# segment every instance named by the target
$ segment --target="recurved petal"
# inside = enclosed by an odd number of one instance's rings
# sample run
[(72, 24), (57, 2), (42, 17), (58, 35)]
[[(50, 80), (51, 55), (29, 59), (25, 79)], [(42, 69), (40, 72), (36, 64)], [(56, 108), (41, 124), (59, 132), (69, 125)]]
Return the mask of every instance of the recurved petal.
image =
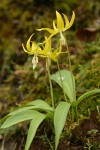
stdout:
[(56, 11), (57, 23), (57, 29), (63, 29), (64, 27), (64, 22), (62, 17), (58, 11)]
[(40, 28), (42, 29), (37, 29), (35, 30), (40, 31), (45, 30), (52, 34), (56, 32), (52, 29), (50, 28)]
[(51, 48), (51, 38), (46, 38), (45, 46), (43, 52), (44, 56), (45, 55), (50, 52)]
[(32, 42), (31, 51), (35, 54), (41, 54), (42, 53), (42, 49), (34, 42)]
[(26, 50), (23, 43), (22, 42), (22, 47), (25, 52), (28, 53), (27, 48)]
[(55, 56), (51, 55), (50, 58), (52, 60), (56, 62), (57, 62), (57, 58)]
[(70, 28), (72, 25), (75, 19), (75, 15), (74, 10), (72, 16), (70, 23), (69, 21), (68, 25), (67, 23), (64, 31)]
[(25, 50), (24, 44), (22, 44), (23, 50), (30, 55), (36, 54), (38, 50), (38, 48), (32, 49), (31, 47), (30, 50), (26, 49)]
[(27, 52), (29, 55), (38, 54), (35, 52), (39, 50), (37, 48), (34, 52), (34, 50), (28, 51)]
[(55, 24), (55, 21), (53, 19), (53, 26), (54, 30), (58, 30)]
[(68, 17), (64, 14), (63, 14), (65, 21), (65, 29), (69, 23)]
[(37, 44), (33, 42), (32, 43), (31, 49), (34, 50), (37, 48)]
[(30, 45), (30, 41), (33, 35), (34, 34), (32, 34), (27, 41), (26, 46), (27, 50), (30, 51), (31, 47)]
[(59, 56), (62, 52), (61, 53), (62, 49), (62, 43), (60, 41), (60, 47), (52, 53), (56, 56), (55, 57)]
[(53, 52), (54, 53), (50, 53), (48, 56), (51, 60), (56, 61), (57, 61), (57, 59), (55, 53)]
[(22, 44), (23, 50), (30, 55), (31, 55), (35, 54), (31, 52), (33, 51), (27, 51), (29, 50), (25, 49), (24, 44)]
[(62, 52), (61, 53), (62, 49), (62, 43), (60, 41), (60, 45), (58, 49), (56, 49), (52, 54), (51, 52), (49, 58), (50, 56), (50, 60), (51, 58), (53, 61), (57, 61), (57, 58)]

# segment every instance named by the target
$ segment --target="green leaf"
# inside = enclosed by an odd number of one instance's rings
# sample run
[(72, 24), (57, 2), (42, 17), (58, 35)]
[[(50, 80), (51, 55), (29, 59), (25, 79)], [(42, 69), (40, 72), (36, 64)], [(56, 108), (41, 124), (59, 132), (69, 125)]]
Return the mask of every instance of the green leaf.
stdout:
[(54, 117), (54, 121), (55, 135), (55, 150), (56, 150), (59, 142), (60, 136), (64, 127), (67, 116), (70, 106), (70, 104), (66, 102), (60, 102), (55, 110)]
[(53, 122), (54, 116), (54, 112), (48, 112), (46, 115), (45, 120), (48, 119), (52, 120)]
[(98, 94), (100, 93), (100, 89), (96, 89), (89, 91), (81, 95), (76, 102), (76, 106), (77, 105), (82, 101), (87, 98), (93, 95)]
[(38, 108), (49, 111), (53, 111), (53, 108), (46, 102), (42, 100), (35, 100), (27, 104), (27, 106), (33, 105), (37, 107)]
[(42, 121), (45, 119), (45, 115), (44, 114), (40, 114), (36, 117), (38, 118), (33, 119), (30, 124), (30, 126), (28, 132), (27, 138), (25, 146), (25, 150), (28, 150), (36, 133), (37, 129)]
[(5, 122), (2, 124), (1, 128), (7, 128), (20, 122), (32, 119), (37, 117), (40, 113), (34, 110), (29, 110), (21, 112), (20, 112), (7, 118)]
[(33, 109), (38, 108), (34, 106), (25, 106), (27, 107), (23, 106), (21, 107), (19, 107), (15, 109), (15, 110), (8, 114), (11, 116), (14, 115), (18, 113), (22, 113), (21, 112)]
[[(52, 75), (51, 74), (51, 79), (55, 81), (63, 88), (64, 88), (64, 91), (68, 97), (71, 103), (72, 102), (76, 100), (75, 85), (75, 81), (74, 77), (70, 71), (64, 70), (60, 70), (60, 74), (59, 71), (56, 73)], [(61, 73), (61, 78), (60, 76)]]
[(0, 120), (0, 128), (1, 126), (4, 122), (9, 116), (10, 115), (7, 115), (1, 119)]
[(46, 111), (53, 111), (53, 110), (52, 106), (51, 108), (49, 104), (42, 100), (36, 100), (34, 101), (33, 101), (24, 106), (20, 107), (19, 107), (9, 114), (10, 115), (14, 115), (20, 112), (22, 112), (28, 110), (33, 109), (37, 110), (38, 109)]

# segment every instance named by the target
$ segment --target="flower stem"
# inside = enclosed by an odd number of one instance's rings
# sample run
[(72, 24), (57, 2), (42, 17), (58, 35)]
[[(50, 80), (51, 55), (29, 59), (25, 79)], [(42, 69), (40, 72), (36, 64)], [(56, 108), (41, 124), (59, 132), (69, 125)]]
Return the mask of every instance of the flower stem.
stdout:
[[(73, 87), (73, 91), (74, 95), (75, 95), (74, 86), (74, 82), (73, 78), (72, 67), (70, 57), (70, 52), (68, 46), (67, 40), (65, 35), (63, 33), (64, 40), (65, 38), (65, 43), (66, 49), (68, 53), (68, 57), (69, 69), (71, 73), (72, 83)], [(75, 99), (76, 101), (76, 97), (75, 96), (73, 102)]]
[[(75, 96), (75, 94), (74, 83), (72, 71), (71, 62), (70, 58), (70, 54), (67, 41), (66, 37), (64, 35), (65, 39), (65, 43), (68, 54), (69, 67), (71, 74), (72, 82), (73, 88), (73, 92)], [(77, 114), (78, 114), (77, 110), (77, 106), (76, 105), (73, 109), (72, 107), (72, 121), (75, 121), (75, 118), (77, 121)], [(76, 99), (76, 95), (73, 100), (74, 102)]]
[[(73, 92), (74, 98), (73, 96), (73, 101), (76, 101), (75, 91), (74, 86), (75, 86), (74, 83), (72, 71), (72, 67), (70, 57), (70, 52), (68, 46), (67, 40), (65, 35), (61, 32), (60, 33), (62, 44), (66, 46), (66, 48), (68, 55), (68, 60), (69, 68), (71, 75), (72, 84), (73, 88)], [(72, 119), (74, 122), (75, 117), (77, 117), (77, 107), (73, 108), (72, 109)]]
[(54, 101), (53, 90), (52, 84), (50, 76), (50, 72), (49, 63), (49, 59), (46, 60), (46, 65), (48, 73), (50, 86), (50, 91), (51, 95), (52, 105), (53, 109), (55, 109), (54, 105)]

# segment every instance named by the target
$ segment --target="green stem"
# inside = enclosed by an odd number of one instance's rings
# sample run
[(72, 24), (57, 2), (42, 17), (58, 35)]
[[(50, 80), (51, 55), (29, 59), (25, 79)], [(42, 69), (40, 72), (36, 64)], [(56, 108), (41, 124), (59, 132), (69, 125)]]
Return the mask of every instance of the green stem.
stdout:
[(54, 104), (53, 89), (52, 84), (50, 76), (50, 71), (49, 64), (49, 60), (47, 58), (46, 65), (47, 63), (47, 68), (49, 79), (50, 87), (50, 91), (51, 95), (52, 105), (53, 109), (55, 109)]
[(61, 81), (63, 92), (65, 101), (68, 102), (66, 96), (65, 92), (64, 91), (64, 87), (61, 75), (59, 64), (58, 60), (57, 63), (59, 74)]
[[(68, 43), (65, 35), (63, 34), (65, 40), (65, 44), (67, 51), (68, 54), (68, 58), (69, 68), (72, 75), (72, 67), (70, 57), (70, 52), (68, 47)], [(73, 81), (73, 76), (72, 79)]]
[[(72, 83), (73, 87), (73, 91), (74, 95), (75, 95), (74, 91), (75, 93), (74, 88), (74, 83), (73, 78), (72, 67), (70, 57), (70, 52), (68, 46), (67, 40), (65, 35), (62, 33), (61, 33), (64, 40), (63, 40), (65, 43), (66, 48), (68, 55), (68, 57), (69, 69), (71, 73)], [(76, 101), (76, 96), (75, 99)]]
[[(72, 82), (73, 88), (73, 92), (75, 96), (74, 83), (72, 71), (72, 67), (70, 57), (70, 52), (68, 46), (67, 40), (65, 35), (61, 32), (60, 33), (61, 38), (62, 42), (62, 45), (63, 43), (66, 47), (66, 48), (68, 55), (69, 71), (70, 70)], [(77, 107), (73, 107), (75, 108), (72, 107), (72, 121), (74, 121), (75, 117), (77, 118)], [(76, 95), (73, 100), (74, 101), (76, 101)]]
[(66, 37), (61, 31), (60, 33), (62, 44), (63, 45), (67, 46), (66, 47), (66, 48), (68, 55), (68, 60), (70, 72), (72, 73), (72, 69), (71, 65), (70, 54), (67, 41)]
[(75, 121), (77, 121), (78, 117), (78, 115), (77, 106), (72, 106), (72, 119), (73, 123)]
[(76, 122), (78, 119), (78, 115), (77, 106), (75, 106), (75, 116)]
[(72, 122), (74, 122), (75, 116), (75, 109), (76, 108), (72, 107)]

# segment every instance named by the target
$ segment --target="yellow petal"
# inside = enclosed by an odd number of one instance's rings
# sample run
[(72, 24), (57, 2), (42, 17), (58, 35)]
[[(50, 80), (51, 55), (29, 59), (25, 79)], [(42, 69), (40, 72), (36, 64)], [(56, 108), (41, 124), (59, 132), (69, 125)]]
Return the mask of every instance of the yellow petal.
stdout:
[(60, 13), (56, 11), (57, 21), (57, 29), (63, 29), (64, 27), (64, 22), (61, 15), (60, 14)]
[(22, 45), (23, 50), (27, 53), (28, 52), (27, 49), (25, 49), (23, 42)]
[(58, 31), (56, 31), (48, 37), (48, 39), (52, 38), (54, 35), (58, 33)]
[(44, 56), (45, 55), (50, 52), (51, 48), (51, 39), (49, 38), (48, 40), (46, 37), (46, 41), (45, 46), (43, 52)]
[(49, 58), (54, 61), (55, 61), (56, 63), (57, 59), (54, 55), (50, 55)]
[(67, 23), (64, 31), (70, 28), (72, 25), (75, 19), (75, 15), (74, 10), (72, 16), (70, 23), (69, 21), (68, 25)]
[(26, 52), (30, 55), (37, 54), (37, 53), (35, 52), (39, 50), (37, 49), (34, 51), (35, 50), (29, 51)]
[(58, 30), (56, 27), (55, 22), (54, 20), (53, 22), (53, 26), (54, 30)]
[[(53, 55), (56, 57), (62, 53), (61, 51), (62, 49), (62, 44), (60, 44), (60, 47), (56, 50), (53, 52)], [(60, 41), (60, 43), (61, 43), (61, 42)]]
[[(33, 48), (35, 49), (31, 48), (34, 46), (31, 47), (29, 48), (31, 49), (25, 49), (24, 44), (22, 44), (23, 50), (30, 55), (36, 54), (39, 48), (37, 46), (36, 48), (36, 44), (34, 42), (35, 47)], [(32, 44), (33, 45), (33, 41)]]
[(25, 48), (23, 44), (22, 43), (23, 50), (30, 55), (33, 55), (35, 53), (33, 51), (29, 51), (26, 49)]
[(41, 54), (42, 53), (42, 49), (34, 42), (32, 42), (31, 52), (34, 54)]
[(36, 43), (32, 42), (32, 44), (31, 49), (34, 50), (38, 47)]
[(22, 45), (23, 49), (23, 50), (30, 55), (33, 55), (34, 54), (32, 49), (31, 48), (30, 42), (31, 38), (33, 35), (33, 33), (29, 38), (26, 44), (26, 50), (23, 43)]
[(55, 53), (53, 52), (54, 53), (49, 53), (48, 56), (51, 60), (56, 61), (57, 61)]
[(62, 43), (60, 41), (60, 47), (52, 53), (51, 52), (49, 56), (50, 58), (51, 59), (54, 61), (57, 61), (57, 58), (62, 52), (61, 53), (62, 49)]
[(37, 29), (35, 30), (39, 31), (45, 30), (52, 34), (55, 32), (53, 29), (49, 28), (42, 28), (41, 29)]
[(29, 52), (31, 48), (30, 44), (30, 41), (33, 35), (33, 33), (29, 38), (26, 44), (26, 47)]
[(65, 21), (65, 29), (69, 23), (68, 17), (64, 14), (63, 14)]

